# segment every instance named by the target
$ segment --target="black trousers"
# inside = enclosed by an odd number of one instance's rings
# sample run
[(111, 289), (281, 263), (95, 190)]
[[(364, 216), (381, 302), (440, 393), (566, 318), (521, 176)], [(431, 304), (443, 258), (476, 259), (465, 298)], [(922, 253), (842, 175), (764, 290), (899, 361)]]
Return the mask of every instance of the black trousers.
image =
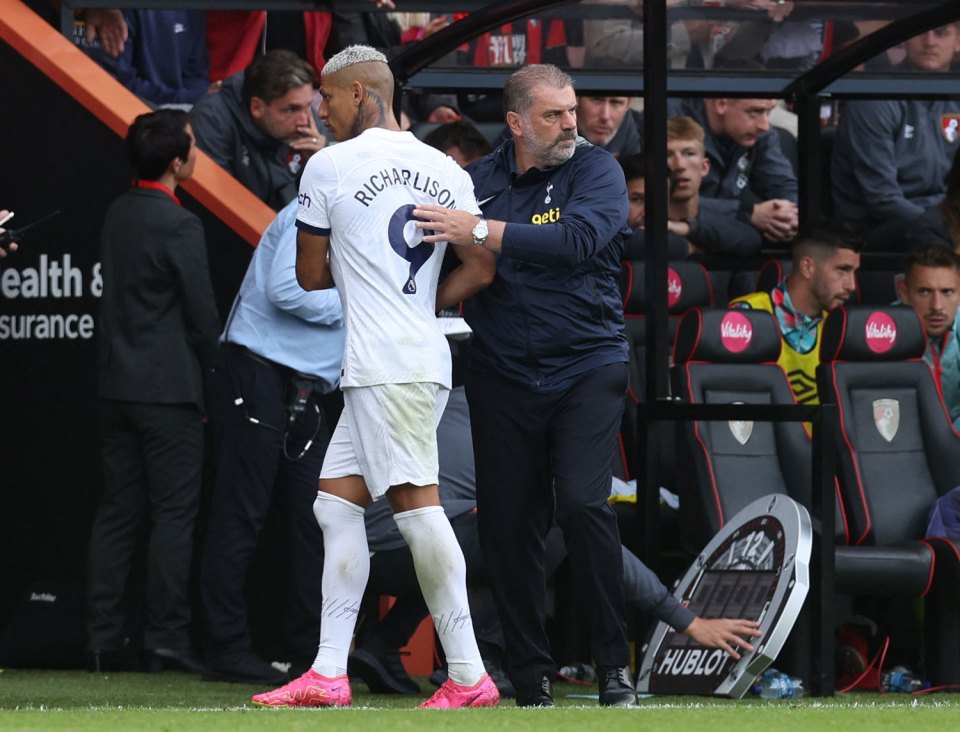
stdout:
[[(319, 476), (330, 433), (316, 394), (311, 394), (304, 412), (288, 427), (287, 397), (290, 371), (250, 356), (247, 350), (225, 343), (220, 350), (224, 366), (216, 371), (209, 399), (215, 438), (216, 474), (201, 564), (201, 592), (208, 651), (217, 654), (252, 650), (246, 602), (246, 576), (278, 489), (286, 542), (283, 571), (287, 577), (288, 597), (279, 605), (286, 606), (285, 625), (292, 652), (299, 659), (313, 659), (317, 651), (322, 605), (323, 537), (313, 511)], [(313, 444), (301, 458), (295, 459), (312, 436)], [(238, 406), (235, 401), (239, 396), (244, 402)]]
[(91, 533), (88, 562), (88, 646), (92, 649), (119, 649), (128, 629), (123, 599), (144, 520), (150, 521), (147, 555), (147, 604), (143, 643), (146, 648), (189, 648), (190, 605), (188, 583), (193, 549), (193, 538), (201, 491), (204, 438), (202, 415), (194, 404), (153, 404), (100, 400), (104, 491), (97, 509)]
[(592, 656), (598, 665), (613, 667), (629, 666), (621, 549), (615, 516), (607, 500), (611, 491), (612, 457), (622, 414), (627, 381), (627, 365), (618, 363), (589, 371), (563, 392), (535, 393), (498, 378), (468, 368), (465, 385), (470, 408), (477, 475), (479, 534), (488, 574), (505, 633), (507, 672), (517, 688), (538, 686), (543, 675), (555, 671), (545, 627), (545, 538), (555, 518), (563, 533), (580, 602), (590, 622)]

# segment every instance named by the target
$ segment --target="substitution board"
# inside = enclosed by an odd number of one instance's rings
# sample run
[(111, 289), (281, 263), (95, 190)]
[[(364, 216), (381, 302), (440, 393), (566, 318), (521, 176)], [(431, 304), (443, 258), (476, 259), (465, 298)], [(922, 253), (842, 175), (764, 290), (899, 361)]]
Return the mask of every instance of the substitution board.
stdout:
[(749, 689), (754, 678), (770, 665), (782, 648), (799, 614), (809, 588), (809, 563), (812, 545), (812, 529), (809, 515), (804, 507), (785, 495), (773, 494), (754, 501), (738, 513), (714, 536), (675, 587), (674, 595), (695, 614), (705, 618), (741, 618), (758, 620), (762, 636), (750, 641), (755, 648), (753, 652), (742, 651), (738, 662), (719, 649), (705, 648), (661, 622), (656, 625), (642, 650), (643, 658), (638, 674), (637, 691), (644, 693), (717, 695), (740, 699)]

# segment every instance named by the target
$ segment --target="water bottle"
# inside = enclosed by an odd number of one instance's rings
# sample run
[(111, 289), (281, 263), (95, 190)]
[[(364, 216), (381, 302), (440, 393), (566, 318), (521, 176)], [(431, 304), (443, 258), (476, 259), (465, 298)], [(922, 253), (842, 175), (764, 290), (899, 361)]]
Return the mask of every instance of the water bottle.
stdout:
[(923, 687), (923, 682), (918, 678), (914, 676), (910, 670), (902, 666), (895, 666), (890, 671), (881, 674), (879, 680), (880, 688), (888, 692), (895, 692), (910, 693), (918, 690)]
[(596, 674), (595, 670), (591, 665), (583, 663), (575, 663), (575, 664), (564, 666), (559, 669), (558, 675), (571, 681), (586, 684), (593, 684), (596, 680)]
[(802, 680), (788, 675), (775, 669), (767, 669), (760, 678), (759, 689), (759, 696), (768, 699), (783, 699), (800, 697), (805, 694)]

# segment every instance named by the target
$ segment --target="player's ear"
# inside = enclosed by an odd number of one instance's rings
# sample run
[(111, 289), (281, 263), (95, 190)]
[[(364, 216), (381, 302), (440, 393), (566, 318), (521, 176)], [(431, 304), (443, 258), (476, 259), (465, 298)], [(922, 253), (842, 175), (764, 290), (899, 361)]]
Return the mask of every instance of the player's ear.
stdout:
[(365, 95), (365, 90), (361, 82), (357, 81), (353, 81), (351, 86), (352, 96), (355, 106), (359, 106)]

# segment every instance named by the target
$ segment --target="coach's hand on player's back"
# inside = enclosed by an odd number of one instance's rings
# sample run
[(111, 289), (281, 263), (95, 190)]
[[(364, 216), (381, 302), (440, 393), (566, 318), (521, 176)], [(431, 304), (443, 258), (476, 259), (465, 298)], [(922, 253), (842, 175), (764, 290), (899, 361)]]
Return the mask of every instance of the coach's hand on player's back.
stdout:
[(480, 220), (479, 216), (460, 210), (450, 209), (434, 204), (419, 204), (413, 213), (418, 220), (415, 225), (420, 229), (429, 231), (424, 236), (423, 241), (433, 243), (445, 241), (457, 245), (474, 245), (473, 230)]
[(420, 204), (414, 211), (414, 216), (420, 220), (415, 222), (417, 227), (428, 232), (423, 238), (423, 242), (434, 243), (446, 241), (457, 246), (481, 246), (485, 249), (496, 253), (501, 251), (506, 222), (485, 219), (487, 230), (485, 234), (479, 234), (482, 238), (475, 238), (475, 228), (484, 219), (467, 211), (450, 209), (434, 204)]

